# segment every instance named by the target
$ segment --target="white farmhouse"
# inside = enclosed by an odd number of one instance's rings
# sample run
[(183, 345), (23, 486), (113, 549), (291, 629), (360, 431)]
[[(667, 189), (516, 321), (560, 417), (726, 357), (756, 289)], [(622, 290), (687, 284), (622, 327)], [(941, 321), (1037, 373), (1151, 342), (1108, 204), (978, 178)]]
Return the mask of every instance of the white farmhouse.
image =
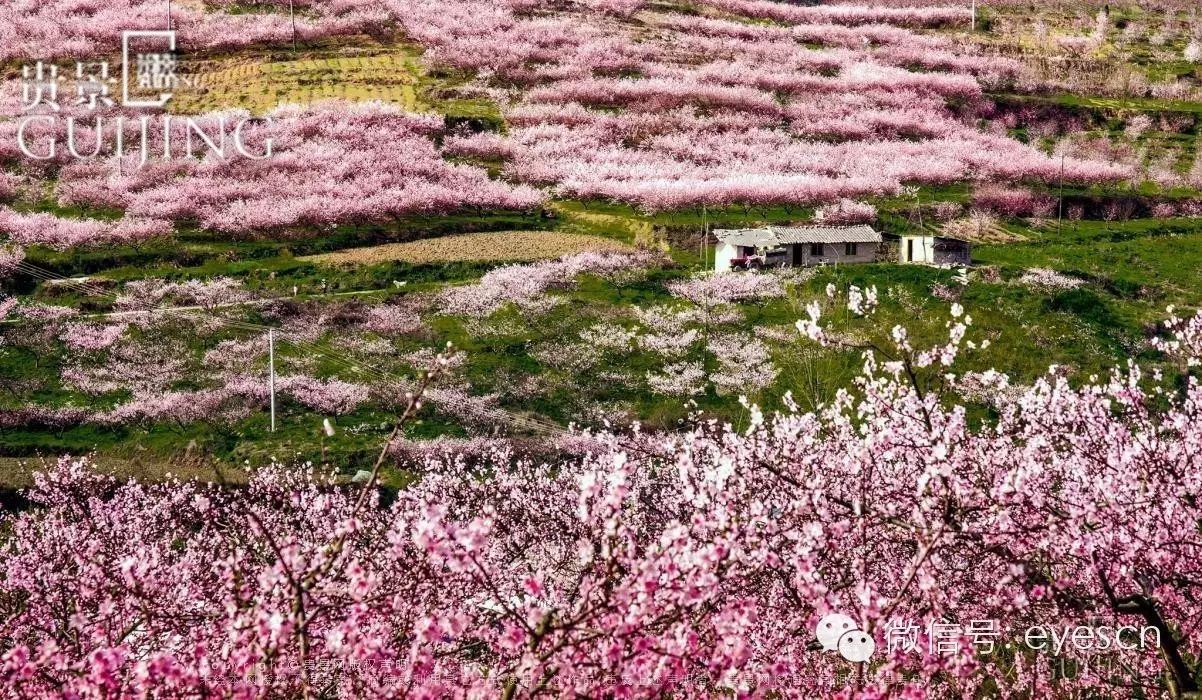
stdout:
[(874, 262), (882, 242), (881, 234), (868, 225), (848, 226), (769, 227), (756, 229), (715, 230), (714, 234), (718, 240), (715, 256), (715, 270), (720, 271), (767, 266), (806, 266), (824, 264)]

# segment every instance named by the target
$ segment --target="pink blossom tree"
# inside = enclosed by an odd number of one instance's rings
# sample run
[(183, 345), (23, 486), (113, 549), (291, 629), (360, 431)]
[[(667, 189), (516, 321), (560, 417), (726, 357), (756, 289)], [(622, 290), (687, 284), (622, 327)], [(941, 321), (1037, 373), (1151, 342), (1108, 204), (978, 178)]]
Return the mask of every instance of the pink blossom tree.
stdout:
[[(976, 427), (957, 400), (956, 357), (973, 349), (966, 310), (953, 306), (946, 341), (914, 348), (902, 328), (866, 346), (860, 381), (816, 412), (753, 416), (744, 432), (709, 424), (672, 435), (580, 435), (564, 443), (572, 452), (544, 464), (516, 458), (505, 442), (477, 448), (471, 466), (443, 451), (424, 453), (420, 480), (384, 508), (374, 488), (380, 462), (363, 488), (336, 488), (307, 472), (268, 468), (237, 493), (196, 483), (124, 484), (92, 472), (86, 461), (67, 459), (38, 478), (31, 510), (14, 515), (0, 560), (2, 680), (24, 696), (152, 693), (386, 696), (401, 690), (412, 695), (533, 697), (542, 695), (713, 696), (961, 697), (978, 691), (1015, 698), (1087, 691), (1122, 697), (1191, 693), (1198, 685), (1187, 659), (1198, 651), (1198, 517), (1194, 508), (1202, 389), (1192, 377), (1180, 388), (1127, 368), (1077, 388), (1054, 374), (1019, 392), (999, 391), (996, 421)], [(1025, 634), (1030, 626), (1111, 630), (1129, 625), (1160, 646), (1140, 651), (1129, 635), (1102, 655), (1127, 668), (1122, 677), (1109, 673), (1052, 674)], [(877, 644), (869, 664), (857, 664), (818, 649), (813, 630), (828, 613), (841, 612)], [(833, 343), (817, 310), (801, 329), (821, 342)], [(1082, 664), (1100, 652), (1066, 644), (1059, 654)], [(1006, 385), (1004, 375), (974, 376), (972, 388)], [(912, 647), (886, 643), (911, 626), (918, 630)], [(871, 314), (871, 298), (862, 292), (850, 311)], [(1171, 349), (1186, 358), (1196, 347), (1183, 337)], [(1178, 318), (1168, 333), (1196, 325)]]
[(40, 245), (57, 249), (64, 249), (77, 246), (90, 246), (139, 242), (151, 238), (169, 234), (173, 228), (169, 222), (151, 219), (125, 218), (114, 223), (93, 219), (72, 219), (57, 217), (48, 213), (21, 214), (5, 207), (0, 207), (0, 231), (8, 240), (21, 246)]
[(815, 213), (814, 220), (819, 223), (835, 225), (866, 224), (874, 222), (877, 216), (877, 210), (875, 206), (862, 202), (856, 202), (852, 200), (843, 199), (832, 205), (825, 205), (818, 208)]

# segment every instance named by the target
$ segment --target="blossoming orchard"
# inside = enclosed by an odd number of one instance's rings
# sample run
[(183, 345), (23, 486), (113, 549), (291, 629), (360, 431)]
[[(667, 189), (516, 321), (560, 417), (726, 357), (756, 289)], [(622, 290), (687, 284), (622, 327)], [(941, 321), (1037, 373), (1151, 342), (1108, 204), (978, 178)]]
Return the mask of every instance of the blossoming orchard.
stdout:
[(1202, 10), (1191, 0), (806, 0), (8, 0), (0, 12), (0, 696), (15, 698), (1055, 698), (1202, 699)]

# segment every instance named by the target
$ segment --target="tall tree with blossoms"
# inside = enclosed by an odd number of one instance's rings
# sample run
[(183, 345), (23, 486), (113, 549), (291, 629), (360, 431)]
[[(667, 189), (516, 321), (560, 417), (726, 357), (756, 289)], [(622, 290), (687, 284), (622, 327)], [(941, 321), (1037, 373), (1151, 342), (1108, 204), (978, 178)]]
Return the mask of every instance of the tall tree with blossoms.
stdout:
[[(67, 460), (40, 477), (31, 497), (39, 507), (11, 518), (12, 536), (0, 552), (0, 675), (24, 696), (150, 693), (384, 696), (398, 692), (447, 696), (623, 695), (704, 697), (734, 692), (749, 696), (954, 697), (984, 693), (1016, 698), (1100, 691), (1113, 697), (1180, 696), (1196, 687), (1189, 660), (1198, 650), (1198, 515), (1202, 390), (1193, 376), (1178, 386), (1126, 367), (1077, 388), (1053, 373), (1024, 389), (993, 373), (996, 420), (974, 424), (958, 399), (957, 358), (973, 351), (968, 310), (953, 306), (944, 340), (916, 348), (902, 329), (858, 346), (865, 364), (860, 380), (814, 412), (758, 413), (743, 432), (708, 423), (674, 434), (582, 434), (565, 443), (563, 456), (545, 463), (518, 458), (504, 444), (482, 445), (471, 466), (452, 456), (427, 454), (420, 480), (385, 508), (373, 488), (345, 490), (302, 472), (269, 468), (238, 494), (195, 483), (125, 484), (93, 474), (85, 461)], [(1037, 649), (1017, 647), (1029, 625), (1116, 627), (1135, 623), (1160, 640), (1158, 649), (1111, 648), (1105, 656), (1131, 669), (1120, 679), (1089, 665), (1077, 676), (1051, 675)], [(877, 640), (877, 653), (863, 666), (813, 648), (815, 624), (832, 611), (844, 614)], [(1195, 363), (1198, 319), (1170, 321), (1163, 350)], [(798, 327), (818, 343), (838, 343), (816, 306)], [(873, 290), (848, 290), (849, 313), (872, 315)], [(970, 621), (997, 621), (992, 651), (970, 633)], [(903, 624), (922, 630), (913, 649), (887, 644)], [(1061, 653), (1082, 664), (1098, 657), (1075, 647)]]

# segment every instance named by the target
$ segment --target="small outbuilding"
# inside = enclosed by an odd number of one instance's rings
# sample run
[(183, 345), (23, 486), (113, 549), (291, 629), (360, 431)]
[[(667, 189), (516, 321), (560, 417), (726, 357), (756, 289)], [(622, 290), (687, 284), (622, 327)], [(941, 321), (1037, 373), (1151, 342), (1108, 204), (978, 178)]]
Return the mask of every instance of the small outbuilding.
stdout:
[(863, 263), (875, 261), (883, 237), (869, 225), (848, 226), (769, 227), (754, 229), (715, 230), (714, 234), (718, 240), (715, 256), (715, 269), (720, 272), (735, 269), (772, 266), (805, 266), (842, 263)]
[(937, 265), (971, 265), (971, 243), (964, 240), (944, 236), (928, 235), (901, 235), (900, 239), (899, 252), (899, 263), (921, 263)]

